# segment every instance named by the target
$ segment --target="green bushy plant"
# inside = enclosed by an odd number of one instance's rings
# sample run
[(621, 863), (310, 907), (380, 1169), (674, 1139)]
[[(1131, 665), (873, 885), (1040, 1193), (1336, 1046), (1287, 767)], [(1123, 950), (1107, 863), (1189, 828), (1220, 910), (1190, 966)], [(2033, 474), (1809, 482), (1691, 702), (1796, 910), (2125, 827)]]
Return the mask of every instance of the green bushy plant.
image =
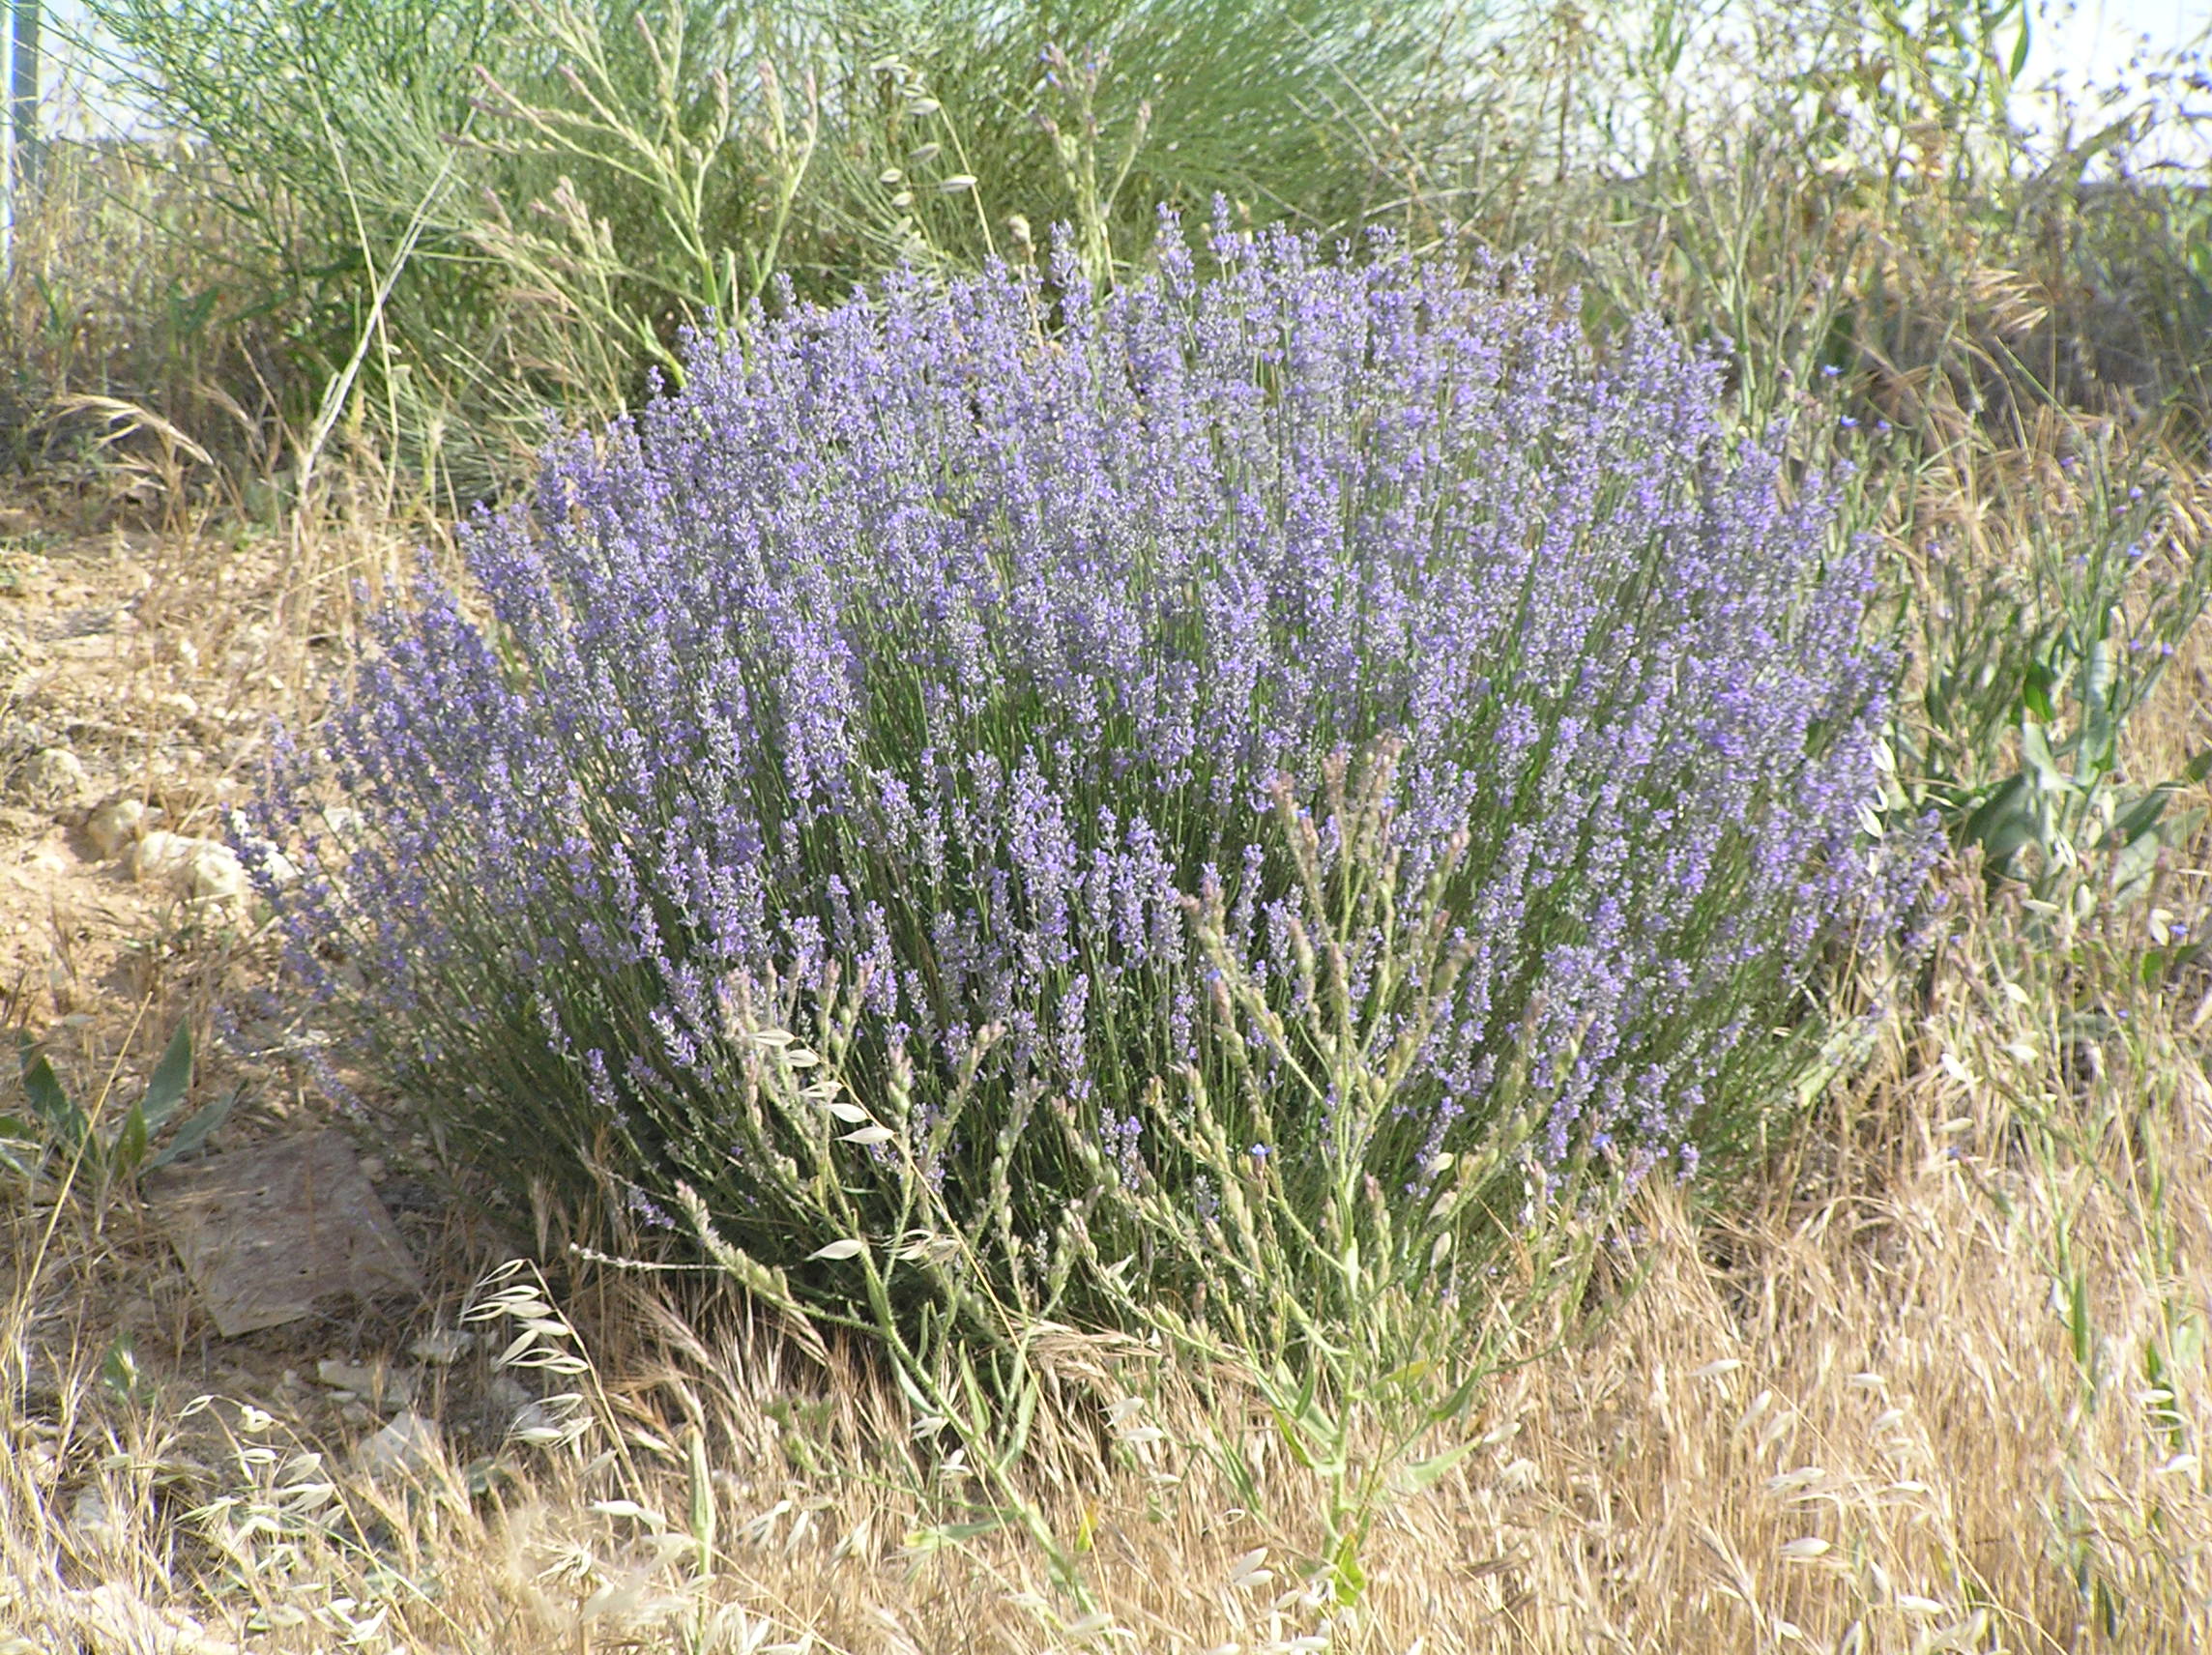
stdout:
[(1406, 191), (1389, 205), (1414, 229), (1453, 218), (1499, 245), (1533, 247), (1551, 281), (1579, 283), (1596, 319), (1633, 314), (1656, 296), (1684, 327), (1731, 341), (1741, 407), (1755, 424), (1837, 368), (1856, 413), (1881, 414), (1946, 443), (1972, 423), (2012, 441), (2049, 401), (2135, 421), (2177, 410), (2202, 433), (2212, 358), (2212, 296), (2192, 231), (2206, 211), (2200, 168), (2168, 157), (2201, 158), (2201, 42), (2178, 44), (2087, 112), (2054, 102), (2041, 132), (2023, 127), (2029, 86), (2051, 62), (2049, 8), (2028, 0), (1897, 0), (1839, 9), (1738, 0), (1702, 7), (1653, 0), (1622, 9), (1520, 5), (1482, 21), (1450, 97), (1402, 125)]
[(1901, 810), (1938, 809), (1960, 847), (1977, 849), (1991, 880), (2023, 880), (2035, 901), (2094, 904), (2099, 886), (2125, 907), (2146, 893), (2162, 852), (2187, 840), (2195, 818), (2168, 812), (2176, 794), (2212, 772), (2212, 755), (2196, 757), (2174, 777), (2128, 775), (2121, 751), (2128, 722), (2147, 702), (2212, 596), (2212, 547), (2170, 517), (2149, 474), (2120, 475), (2109, 454), (2093, 448), (2064, 460), (2076, 505), (2040, 513), (2024, 557), (1994, 564), (1935, 544), (1918, 563), (1910, 609), (1920, 665), (1919, 692), (1897, 732), (1900, 766), (1891, 802)]
[[(1427, 260), (1326, 261), (1301, 241), (1222, 233), (1214, 276), (1185, 258), (1098, 303), (1071, 247), (1056, 293), (1014, 272), (939, 289), (915, 273), (872, 302), (791, 315), (694, 361), (684, 390), (628, 427), (551, 452), (538, 496), (470, 538), (486, 619), (431, 583), (381, 619), (380, 649), (311, 751), (286, 761), (244, 855), (279, 845), (305, 877), (268, 886), (308, 981), (358, 1001), (380, 1060), (461, 1159), (590, 1200), (597, 1174), (667, 1219), (685, 1189), (723, 1237), (826, 1314), (878, 1314), (846, 1263), (913, 1229), (896, 1165), (908, 1153), (977, 1236), (999, 1297), (1111, 1324), (1127, 1310), (1107, 1270), (1134, 1259), (1141, 1294), (1195, 1293), (1193, 1255), (1145, 1239), (1156, 1209), (1104, 1198), (1102, 1180), (1176, 1202), (1232, 1201), (1213, 1140), (1187, 1135), (1204, 1111), (1272, 1110), (1263, 1150), (1326, 1258), (1282, 1244), (1293, 1298), (1324, 1303), (1328, 1253), (1364, 1223), (1336, 1183), (1424, 1202), (1530, 1131), (1539, 1181), (1596, 1155), (1634, 1178), (1760, 1140), (1823, 1033), (1808, 994), (1824, 958), (1890, 923), (1925, 860), (1911, 832), (1862, 842), (1889, 661), (1860, 638), (1867, 549), (1833, 544), (1824, 498), (1785, 502), (1775, 456), (1737, 450), (1715, 416), (1716, 368), (1651, 325), (1598, 363), (1576, 326), (1500, 271), (1478, 286)], [(763, 1101), (753, 1037), (817, 1003), (851, 1021), (836, 1064), (866, 1156), (831, 1182), (837, 1099)], [(1407, 743), (1382, 806), (1329, 795), (1332, 756), (1390, 736)], [(1330, 808), (1314, 844), (1272, 830), (1267, 800), (1280, 776)], [(1400, 897), (1353, 866), (1384, 812)], [(327, 786), (351, 796), (367, 830), (323, 833), (312, 806)], [(1399, 901), (1421, 904), (1418, 938), (1393, 930)], [(903, 1319), (970, 1312), (892, 1298)], [(1074, 1215), (1099, 1262), (1062, 1248)]]
[(28, 1176), (52, 1157), (59, 1156), (73, 1177), (81, 1170), (102, 1191), (171, 1164), (199, 1150), (229, 1116), (236, 1094), (218, 1097), (179, 1121), (191, 1082), (192, 1049), (189, 1027), (180, 1025), (149, 1080), (145, 1091), (125, 1110), (120, 1119), (103, 1127), (97, 1107), (90, 1113), (72, 1099), (45, 1056), (26, 1034), (17, 1036), (20, 1081), (28, 1114), (0, 1115), (0, 1162)]
[[(740, 1010), (742, 1150), (773, 1170), (778, 1204), (831, 1237), (807, 1261), (851, 1276), (851, 1288), (827, 1295), (727, 1239), (696, 1191), (678, 1186), (684, 1222), (716, 1265), (819, 1351), (822, 1326), (855, 1329), (879, 1343), (924, 1434), (958, 1452), (983, 1484), (946, 1532), (1017, 1525), (1044, 1548), (1062, 1581), (1083, 1597), (1079, 1562), (1029, 1493), (1022, 1461), (1042, 1400), (1036, 1348), (1058, 1330), (1078, 1280), (1191, 1370), (1257, 1393), (1287, 1453), (1315, 1473), (1323, 1495), (1321, 1548), (1306, 1565), (1325, 1603), (1355, 1612), (1367, 1585), (1361, 1559), (1373, 1523), (1390, 1499), (1434, 1484), (1472, 1449), (1463, 1425), (1474, 1395), (1505, 1363), (1528, 1358), (1588, 1286), (1593, 1244), (1619, 1185), (1602, 1165), (1545, 1166), (1538, 1145), (1545, 1105), (1520, 1071), (1500, 1129), (1464, 1154), (1432, 1157), (1428, 1193), (1384, 1192), (1392, 1117), (1419, 1098), (1419, 1053), (1450, 1007), (1470, 949), (1442, 904), (1454, 862), (1411, 888), (1392, 828), (1398, 745), (1383, 741), (1354, 769), (1339, 752), (1310, 811), (1283, 779), (1274, 790), (1274, 835), (1296, 872), (1301, 1009), (1289, 1018), (1236, 950), (1220, 890), (1187, 904), (1199, 950), (1215, 983), (1207, 1040), (1227, 1056), (1148, 1088), (1137, 1117), (1197, 1170), (1199, 1196), (1149, 1174), (1130, 1183), (1082, 1115), (1063, 1100), (998, 1127), (981, 1207), (969, 1206), (934, 1171), (991, 1102), (977, 1093), (998, 1029), (979, 1031), (943, 1106), (925, 1116), (903, 1055), (879, 1083), (864, 1054), (865, 984), (836, 985), (821, 1000), (793, 995)], [(1012, 1187), (1023, 1135), (1058, 1135), (1085, 1188), (1047, 1233), (1026, 1237)], [(1196, 1444), (1256, 1506), (1258, 1483), (1240, 1429), (1229, 1427)], [(1311, 1157), (1279, 1155), (1319, 1113), (1328, 1129)], [(888, 1212), (856, 1196), (855, 1177), (896, 1192)], [(1374, 980), (1355, 982), (1352, 961), (1374, 961)], [(1342, 846), (1324, 866), (1324, 832)]]
[(1374, 192), (1363, 97), (1400, 98), (1449, 19), (1440, 0), (1422, 0), (1379, 28), (1358, 0), (1278, 0), (1228, 10), (1201, 0), (1091, 0), (1053, 11), (961, 3), (924, 11), (863, 0), (815, 7), (616, 0), (476, 0), (460, 7), (380, 0), (88, 0), (132, 95), (219, 160), (214, 192), (244, 230), (251, 308), (286, 318), (304, 424), (328, 385), (343, 384), (351, 423), (415, 470), (442, 466), (466, 489), (510, 475), (539, 436), (545, 407), (601, 419), (637, 400), (652, 374), (680, 381), (684, 328), (736, 325), (780, 273), (803, 294), (839, 298), (903, 261), (972, 273), (993, 254), (1023, 257), (1055, 220), (1081, 225), (1087, 262), (1101, 284), (1144, 253), (1161, 203), (1201, 209), (1224, 192), (1253, 220), (1351, 228)]

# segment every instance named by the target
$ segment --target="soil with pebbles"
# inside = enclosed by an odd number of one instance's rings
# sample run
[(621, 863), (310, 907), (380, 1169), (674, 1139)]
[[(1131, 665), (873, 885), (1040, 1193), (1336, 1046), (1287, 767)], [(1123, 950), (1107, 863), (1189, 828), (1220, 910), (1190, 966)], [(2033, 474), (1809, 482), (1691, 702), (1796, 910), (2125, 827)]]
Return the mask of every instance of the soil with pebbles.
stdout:
[[(422, 1304), (337, 1304), (304, 1321), (235, 1339), (220, 1339), (159, 1226), (131, 1190), (98, 1201), (79, 1187), (32, 1292), (28, 1392), (3, 1410), (25, 1440), (0, 1448), (47, 1455), (66, 1484), (70, 1460), (42, 1435), (68, 1368), (102, 1351), (129, 1350), (144, 1381), (179, 1399), (212, 1391), (271, 1409), (307, 1439), (357, 1450), (388, 1428), (394, 1405), (442, 1414), (457, 1451), (498, 1444), (503, 1417), (529, 1402), (487, 1372), (469, 1377), (451, 1333), (439, 1331), (487, 1245), (435, 1192), (415, 1142), (343, 1115), (316, 1084), (330, 1034), (284, 999), (266, 909), (250, 896), (225, 841), (229, 814), (255, 787), (273, 719), (296, 720), (345, 663), (336, 627), (319, 631), (288, 545), (275, 537), (69, 533), (0, 508), (0, 1116), (25, 1113), (13, 1037), (36, 1039), (73, 1099), (119, 1112), (138, 1093), (179, 1021), (192, 1025), (198, 1053), (189, 1106), (235, 1089), (240, 1103), (207, 1147), (214, 1154), (333, 1124), (350, 1135), (371, 1182), (433, 1283)], [(5, 1201), (19, 1233), (0, 1235), (0, 1295), (11, 1294), (44, 1223), (44, 1195)]]

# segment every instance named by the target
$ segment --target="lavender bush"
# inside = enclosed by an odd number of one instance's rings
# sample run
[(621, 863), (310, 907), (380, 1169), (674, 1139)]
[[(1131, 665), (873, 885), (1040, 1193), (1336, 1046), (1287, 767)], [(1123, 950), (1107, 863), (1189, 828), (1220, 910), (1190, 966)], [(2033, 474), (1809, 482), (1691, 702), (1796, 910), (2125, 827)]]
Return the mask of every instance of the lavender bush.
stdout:
[[(1143, 1105), (1164, 1076), (1263, 1097), (1300, 1054), (1252, 1033), (1261, 1087), (1228, 1073), (1197, 916), (1293, 1030), (1317, 975), (1270, 790), (1315, 798), (1330, 756), (1391, 737), (1390, 838), (1405, 889), (1436, 881), (1453, 967), (1359, 1155), (1376, 1188), (1420, 1194), (1533, 1096), (1535, 1173), (1590, 1155), (1682, 1172), (1764, 1120), (1806, 1055), (1818, 961), (1894, 910), (1919, 862), (1863, 838), (1889, 661), (1860, 639), (1871, 570), (1818, 487), (1786, 490), (1775, 455), (1726, 434), (1715, 366), (1647, 321), (1599, 358), (1565, 312), (1506, 269), (1454, 270), (1392, 252), (1331, 262), (1295, 239), (1216, 236), (1218, 276), (1171, 249), (1154, 276), (1098, 303), (1064, 251), (1051, 283), (1002, 271), (944, 289), (908, 275), (871, 301), (760, 319), (744, 355), (697, 349), (684, 392), (547, 451), (535, 498), (468, 535), (474, 596), (422, 583), (311, 752), (286, 761), (262, 826), (306, 870), (273, 894), (308, 978), (360, 1000), (387, 1068), (467, 1161), (520, 1186), (622, 1190), (650, 1220), (684, 1204), (812, 1304), (851, 1303), (840, 1244), (890, 1235), (897, 1153), (926, 1151), (929, 1183), (1016, 1278), (1104, 1175), (1207, 1205), (1221, 1192)], [(839, 1075), (860, 1102), (897, 1080), (900, 1144), (871, 1115), (829, 1205), (784, 1119), (742, 1084), (760, 1031), (851, 1003)], [(1286, 1085), (1246, 1148), (1288, 1176), (1325, 1152), (1337, 1101)], [(1321, 973), (1363, 1003), (1382, 933)], [(1315, 825), (1318, 866), (1348, 879), (1332, 816)], [(342, 837), (314, 805), (341, 794), (364, 825)], [(1412, 1015), (1384, 1008), (1361, 1025), (1388, 1048)], [(1089, 1236), (1103, 1261), (1135, 1252), (1133, 1237)]]

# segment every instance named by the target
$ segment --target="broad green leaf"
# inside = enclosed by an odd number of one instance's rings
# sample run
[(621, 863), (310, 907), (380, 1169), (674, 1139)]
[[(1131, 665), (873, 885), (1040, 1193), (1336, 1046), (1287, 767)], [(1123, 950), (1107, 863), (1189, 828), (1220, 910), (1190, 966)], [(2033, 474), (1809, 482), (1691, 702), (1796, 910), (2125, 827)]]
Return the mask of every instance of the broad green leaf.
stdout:
[(1315, 1467), (1316, 1462), (1306, 1448), (1297, 1419), (1280, 1408), (1270, 1408), (1276, 1421), (1279, 1436), (1300, 1466), (1310, 1469)]
[(34, 1176), (44, 1157), (43, 1147), (48, 1135), (34, 1122), (14, 1115), (0, 1115), (0, 1164), (19, 1176), (27, 1178)]
[(2024, 776), (2014, 776), (1997, 789), (1970, 815), (1962, 831), (1963, 842), (1982, 845), (1987, 866), (1995, 871), (2009, 872), (2017, 853), (2039, 838), (2039, 821), (2031, 799), (2029, 784)]
[(209, 1136), (226, 1120), (240, 1094), (236, 1089), (205, 1106), (185, 1121), (168, 1145), (153, 1157), (146, 1170), (159, 1170), (192, 1153), (202, 1147)]
[(147, 1152), (149, 1130), (142, 1103), (133, 1103), (127, 1113), (121, 1126), (109, 1147), (106, 1158), (108, 1173), (126, 1178), (134, 1174), (143, 1162)]
[(1411, 1492), (1422, 1492), (1431, 1487), (1453, 1467), (1466, 1459), (1479, 1443), (1471, 1439), (1407, 1468), (1405, 1476)]
[(27, 1036), (19, 1036), (23, 1084), (28, 1100), (65, 1151), (73, 1153), (85, 1144), (90, 1124), (81, 1111), (70, 1100), (44, 1053), (34, 1055), (35, 1048)]
[(1016, 1389), (1014, 1427), (1005, 1442), (1004, 1451), (1008, 1463), (1018, 1463), (1026, 1453), (1034, 1423), (1034, 1414), (1039, 1392), (1036, 1383), (1022, 1383)]
[(2114, 859), (2112, 878), (2115, 899), (2124, 904), (2142, 894), (2155, 871), (2158, 855), (2165, 846), (2162, 837), (2157, 831), (2148, 831), (2127, 842)]
[[(2106, 774), (2115, 768), (2119, 725), (2112, 713), (2112, 693), (2116, 673), (2112, 647), (2109, 637), (2100, 636), (2088, 651), (2081, 691), (2084, 710), (2081, 743), (2081, 759), (2096, 774)], [(2077, 778), (2082, 774), (2082, 764), (2077, 764)]]
[(1262, 1509), (1263, 1495), (1259, 1487), (1256, 1471), (1241, 1450), (1232, 1443), (1223, 1443), (1217, 1450), (1220, 1465), (1237, 1503), (1249, 1511)]
[(1483, 1367), (1478, 1365), (1470, 1368), (1452, 1390), (1435, 1404), (1429, 1415), (1432, 1424), (1462, 1418), (1475, 1394), (1485, 1383), (1489, 1376)]
[(2161, 835), (2165, 843), (2178, 848), (2192, 844), (2205, 823), (2207, 814), (2203, 807), (2162, 818)]
[(2051, 692), (2055, 685), (2055, 676), (2048, 665), (2041, 661), (2033, 661), (2027, 667), (2021, 699), (2023, 707), (2037, 720), (2046, 725), (2054, 723), (2056, 717)]
[(1417, 1358), (1394, 1369), (1383, 1377), (1382, 1383), (1386, 1385), (1410, 1385), (1426, 1378), (1436, 1367), (1434, 1360), (1427, 1358)]
[(1341, 1607), (1350, 1608), (1357, 1604), (1364, 1593), (1368, 1579), (1358, 1558), (1359, 1541), (1357, 1534), (1347, 1534), (1340, 1539), (1329, 1561), (1334, 1589), (1335, 1600)]
[(2023, 720), (2021, 729), (2022, 755), (2034, 785), (2055, 795), (2073, 792), (2074, 782), (2059, 768), (2049, 744), (2047, 725), (2033, 720)]
[[(2152, 789), (2117, 817), (2110, 830), (2109, 837), (2123, 846), (2156, 830), (2171, 795), (2171, 789), (2166, 785)], [(2168, 835), (2159, 832), (2158, 837), (2163, 841)]]
[(190, 1082), (193, 1053), (189, 1026), (180, 1024), (150, 1080), (141, 1106), (145, 1127), (149, 1133), (159, 1133), (175, 1115), (183, 1102)]

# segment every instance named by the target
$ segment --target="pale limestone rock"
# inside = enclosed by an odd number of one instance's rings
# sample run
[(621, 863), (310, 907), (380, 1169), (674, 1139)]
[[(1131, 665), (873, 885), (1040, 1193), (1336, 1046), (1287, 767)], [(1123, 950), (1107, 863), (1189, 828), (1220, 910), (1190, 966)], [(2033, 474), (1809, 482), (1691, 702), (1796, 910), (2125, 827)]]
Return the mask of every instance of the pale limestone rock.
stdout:
[(64, 1592), (60, 1606), (73, 1635), (94, 1649), (137, 1655), (236, 1655), (236, 1644), (211, 1637), (197, 1620), (177, 1611), (157, 1609), (120, 1582), (111, 1582), (84, 1590)]
[(51, 809), (71, 803), (88, 783), (87, 773), (75, 754), (66, 747), (53, 746), (36, 751), (19, 767), (14, 778), (12, 791), (35, 808)]
[(139, 884), (160, 885), (186, 900), (210, 903), (241, 903), (250, 889), (245, 871), (234, 852), (218, 842), (157, 829), (141, 836), (132, 857), (132, 874)]
[(440, 1329), (423, 1335), (413, 1342), (409, 1348), (411, 1354), (420, 1361), (436, 1366), (451, 1365), (471, 1349), (474, 1343), (473, 1335), (463, 1329)]
[(145, 832), (160, 813), (150, 810), (142, 799), (126, 795), (109, 798), (93, 809), (85, 820), (85, 831), (103, 860), (123, 856)]
[(435, 1423), (410, 1410), (402, 1410), (374, 1435), (362, 1441), (355, 1449), (356, 1464), (369, 1476), (422, 1479), (436, 1475), (443, 1462), (441, 1436)]

